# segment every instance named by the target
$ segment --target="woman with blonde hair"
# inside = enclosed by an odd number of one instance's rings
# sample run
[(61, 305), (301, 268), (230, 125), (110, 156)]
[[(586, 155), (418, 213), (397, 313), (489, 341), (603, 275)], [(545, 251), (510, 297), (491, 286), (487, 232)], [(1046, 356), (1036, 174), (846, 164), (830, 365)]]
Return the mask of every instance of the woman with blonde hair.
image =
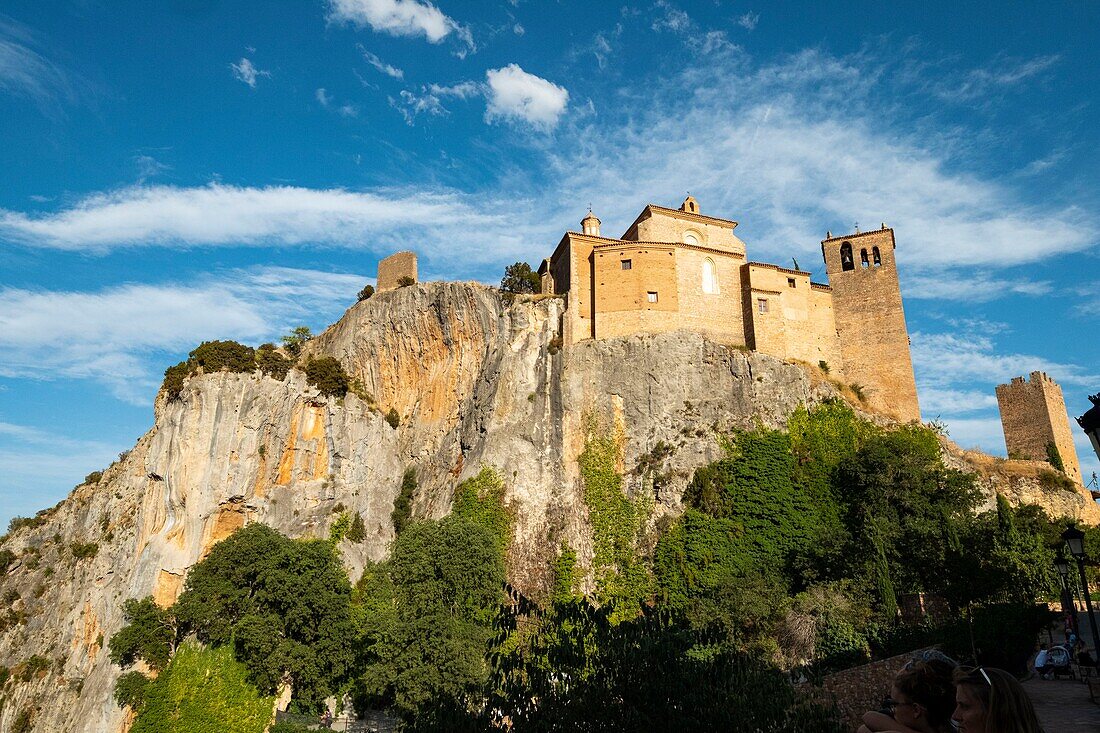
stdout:
[(1043, 733), (1032, 704), (1026, 692), (1014, 676), (1000, 669), (977, 667), (957, 670), (954, 679), (956, 687), (956, 707), (951, 719), (960, 733)]

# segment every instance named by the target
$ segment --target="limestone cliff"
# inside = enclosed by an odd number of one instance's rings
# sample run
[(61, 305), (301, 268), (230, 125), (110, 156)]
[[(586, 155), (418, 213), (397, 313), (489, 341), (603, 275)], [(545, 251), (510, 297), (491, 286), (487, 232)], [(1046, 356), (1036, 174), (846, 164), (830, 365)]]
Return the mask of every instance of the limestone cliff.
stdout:
[[(365, 542), (340, 546), (351, 575), (357, 577), (366, 558), (382, 559), (393, 536), (390, 514), (405, 468), (416, 467), (419, 480), (413, 515), (432, 518), (448, 513), (456, 483), (491, 465), (504, 477), (517, 522), (508, 571), (515, 583), (531, 591), (544, 587), (546, 561), (566, 539), (587, 559), (592, 551), (576, 460), (591, 424), (622, 431), (625, 441), (623, 468), (629, 491), (652, 491), (653, 483), (633, 469), (661, 442), (674, 449), (661, 460), (665, 480), (656, 494), (657, 513), (674, 513), (693, 469), (722, 455), (717, 436), (732, 427), (780, 426), (795, 406), (833, 396), (832, 388), (800, 366), (714, 344), (695, 334), (683, 332), (584, 343), (560, 349), (563, 299), (537, 296), (506, 301), (496, 290), (475, 284), (439, 283), (390, 290), (352, 307), (343, 318), (306, 346), (305, 355), (332, 355), (341, 361), (369, 397), (324, 398), (295, 370), (282, 382), (264, 376), (220, 373), (191, 377), (177, 401), (157, 398), (154, 427), (96, 483), (80, 486), (38, 525), (16, 531), (3, 545), (19, 557), (2, 582), (2, 613), (20, 617), (0, 637), (0, 665), (21, 670), (23, 679), (8, 683), (0, 733), (6, 733), (21, 710), (36, 707), (35, 731), (119, 731), (127, 722), (110, 695), (119, 670), (109, 662), (104, 642), (120, 627), (122, 600), (152, 594), (165, 605), (179, 594), (187, 569), (219, 540), (247, 522), (261, 521), (293, 536), (326, 536), (338, 504), (361, 513), (368, 533)], [(1087, 510), (1069, 494), (1059, 498), (1071, 512)], [(400, 416), (396, 428), (384, 418), (391, 408)], [(22, 664), (35, 654), (43, 659), (37, 666)]]

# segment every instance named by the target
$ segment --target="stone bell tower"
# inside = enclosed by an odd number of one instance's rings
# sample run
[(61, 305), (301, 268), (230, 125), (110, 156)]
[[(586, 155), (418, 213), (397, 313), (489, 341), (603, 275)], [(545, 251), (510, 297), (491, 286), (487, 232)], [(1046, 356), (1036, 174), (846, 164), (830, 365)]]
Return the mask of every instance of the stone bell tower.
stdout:
[(920, 420), (920, 413), (894, 252), (896, 247), (893, 230), (884, 225), (878, 230), (839, 236), (828, 235), (821, 243), (829, 284), (832, 289), (834, 313), (846, 380), (862, 388), (870, 405), (877, 410), (905, 421)]

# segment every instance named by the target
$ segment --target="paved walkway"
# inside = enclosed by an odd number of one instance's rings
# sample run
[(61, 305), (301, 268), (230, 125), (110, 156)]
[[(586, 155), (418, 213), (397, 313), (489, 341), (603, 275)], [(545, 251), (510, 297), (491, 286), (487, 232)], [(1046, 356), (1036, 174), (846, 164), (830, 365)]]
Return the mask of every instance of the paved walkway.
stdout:
[(1022, 683), (1031, 698), (1037, 714), (1046, 733), (1100, 733), (1100, 704), (1090, 702), (1087, 685), (1078, 680), (1059, 679), (1053, 680), (1045, 680), (1034, 678)]

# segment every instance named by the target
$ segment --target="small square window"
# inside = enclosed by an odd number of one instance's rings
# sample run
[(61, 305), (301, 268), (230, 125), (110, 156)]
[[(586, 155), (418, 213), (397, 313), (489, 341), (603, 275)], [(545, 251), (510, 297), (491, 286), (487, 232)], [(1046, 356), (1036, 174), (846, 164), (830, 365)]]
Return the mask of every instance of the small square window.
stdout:
[(658, 293), (654, 291), (649, 291), (647, 294), (647, 298), (648, 302), (653, 303), (658, 302)]
[(760, 298), (758, 301), (758, 312), (763, 314), (768, 312), (768, 300), (764, 298)]
[(621, 260), (621, 270), (628, 270), (632, 269), (632, 260), (628, 259), (623, 259), (625, 260)]
[(787, 281), (789, 288), (795, 288), (796, 286), (796, 282), (794, 278), (788, 278)]

